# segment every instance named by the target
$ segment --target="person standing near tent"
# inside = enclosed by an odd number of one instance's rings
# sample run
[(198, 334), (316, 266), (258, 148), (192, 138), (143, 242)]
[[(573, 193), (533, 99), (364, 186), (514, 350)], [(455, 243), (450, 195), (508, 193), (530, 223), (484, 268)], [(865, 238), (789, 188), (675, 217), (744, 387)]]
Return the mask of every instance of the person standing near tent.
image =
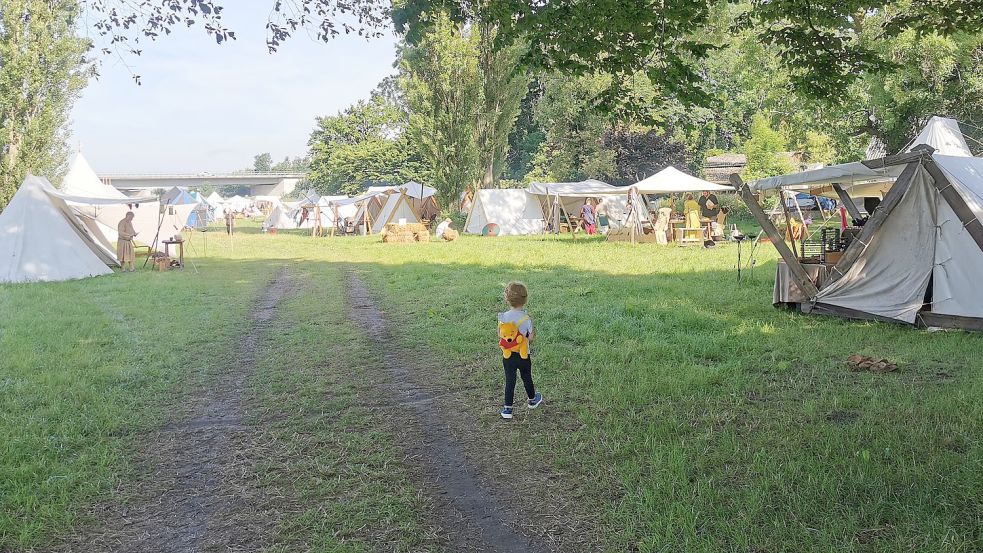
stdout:
[(135, 249), (133, 244), (133, 240), (138, 234), (135, 230), (132, 221), (136, 215), (130, 210), (117, 225), (118, 238), (117, 245), (117, 257), (123, 272), (135, 272)]
[(235, 212), (231, 209), (226, 211), (225, 216), (225, 222), (227, 230), (227, 235), (233, 235), (235, 227)]
[[(685, 218), (687, 229), (701, 229), (701, 219), (700, 214), (701, 208), (699, 203), (695, 201), (692, 193), (686, 193), (683, 211)], [(701, 235), (699, 230), (690, 230), (688, 238), (697, 238)]]
[(605, 235), (608, 233), (610, 226), (609, 216), (606, 198), (601, 198), (598, 203), (595, 209), (597, 221), (598, 229), (601, 234)]
[(594, 207), (590, 198), (588, 198), (582, 206), (580, 216), (585, 229), (588, 235), (592, 235), (596, 234), (596, 215)]
[(528, 409), (536, 409), (543, 401), (542, 394), (536, 391), (531, 373), (531, 355), (528, 344), (535, 338), (532, 321), (524, 308), (528, 299), (528, 291), (526, 285), (517, 281), (511, 281), (504, 290), (504, 299), (510, 310), (498, 314), (499, 344), (503, 353), (503, 364), (505, 376), (505, 402), (500, 414), (503, 419), (513, 419), (514, 392), (516, 381), (516, 370), (520, 373), (528, 400)]

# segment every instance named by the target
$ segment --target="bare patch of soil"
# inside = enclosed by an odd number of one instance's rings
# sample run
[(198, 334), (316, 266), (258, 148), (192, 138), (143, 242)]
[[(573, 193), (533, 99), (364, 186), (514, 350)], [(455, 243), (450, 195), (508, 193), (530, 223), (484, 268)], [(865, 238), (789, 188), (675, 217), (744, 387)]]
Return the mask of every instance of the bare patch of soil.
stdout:
[[(547, 474), (515, 474), (508, 453), (489, 451), (487, 445), (478, 444), (479, 436), (466, 436), (467, 429), (454, 418), (462, 415), (453, 406), (455, 398), (437, 396), (438, 391), (429, 381), (423, 363), (415, 361), (428, 353), (403, 349), (389, 328), (384, 315), (360, 278), (349, 272), (349, 316), (378, 347), (383, 362), (380, 393), (396, 404), (395, 416), (400, 416), (401, 438), (408, 459), (424, 483), (423, 489), (432, 499), (440, 516), (439, 525), (449, 540), (452, 551), (529, 553), (556, 550), (558, 534), (571, 529), (558, 507), (560, 500), (550, 496), (540, 482), (550, 479)], [(587, 542), (589, 537), (564, 536), (564, 541)], [(523, 489), (524, 499), (516, 501), (515, 488)]]
[(279, 303), (291, 291), (291, 281), (285, 270), (281, 270), (263, 291), (251, 315), (250, 328), (238, 347), (238, 358), (229, 364), (218, 377), (193, 393), (183, 415), (148, 438), (146, 446), (135, 462), (144, 475), (132, 488), (119, 491), (124, 499), (100, 505), (93, 513), (100, 525), (78, 531), (58, 550), (85, 552), (241, 552), (262, 550), (278, 521), (267, 494), (255, 483), (252, 469), (261, 458), (259, 434), (249, 423), (249, 408), (246, 404), (247, 381), (255, 370), (258, 351)]

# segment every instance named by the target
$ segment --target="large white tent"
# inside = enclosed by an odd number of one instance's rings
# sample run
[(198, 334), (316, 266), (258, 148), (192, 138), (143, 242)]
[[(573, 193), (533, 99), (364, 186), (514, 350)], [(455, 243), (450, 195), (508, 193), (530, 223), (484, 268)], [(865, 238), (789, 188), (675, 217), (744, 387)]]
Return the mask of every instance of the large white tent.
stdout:
[(109, 198), (90, 198), (59, 193), (47, 180), (41, 177), (28, 176), (0, 216), (0, 282), (24, 282), (69, 280), (112, 273), (108, 265), (116, 263), (113, 253), (97, 242), (92, 226), (88, 226), (72, 204), (99, 204), (105, 206), (122, 200)]
[(472, 207), (465, 224), (464, 233), (480, 234), (485, 225), (492, 223), (499, 225), (501, 235), (517, 235), (540, 234), (544, 231), (545, 217), (540, 203), (535, 196), (525, 190), (513, 189), (480, 189), (475, 196)]
[(290, 209), (281, 203), (277, 203), (271, 211), (263, 223), (263, 227), (267, 229), (294, 229), (298, 228), (297, 221), (290, 217)]
[(707, 191), (716, 192), (733, 192), (733, 188), (728, 186), (716, 184), (685, 173), (671, 166), (670, 166), (640, 181), (633, 185), (640, 194), (670, 194)]

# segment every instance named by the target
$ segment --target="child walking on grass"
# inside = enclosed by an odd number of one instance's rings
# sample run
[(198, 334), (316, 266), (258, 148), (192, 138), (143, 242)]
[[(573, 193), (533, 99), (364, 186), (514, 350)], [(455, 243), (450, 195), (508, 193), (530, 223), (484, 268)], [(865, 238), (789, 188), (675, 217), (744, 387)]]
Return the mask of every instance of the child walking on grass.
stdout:
[(543, 401), (542, 395), (536, 392), (531, 373), (531, 356), (529, 352), (529, 344), (535, 336), (531, 319), (524, 309), (528, 299), (528, 289), (522, 282), (512, 281), (505, 287), (504, 300), (511, 309), (498, 315), (500, 344), (503, 354), (503, 364), (505, 375), (505, 403), (500, 413), (503, 419), (513, 419), (513, 405), (517, 369), (521, 377), (528, 400), (528, 408), (536, 409)]

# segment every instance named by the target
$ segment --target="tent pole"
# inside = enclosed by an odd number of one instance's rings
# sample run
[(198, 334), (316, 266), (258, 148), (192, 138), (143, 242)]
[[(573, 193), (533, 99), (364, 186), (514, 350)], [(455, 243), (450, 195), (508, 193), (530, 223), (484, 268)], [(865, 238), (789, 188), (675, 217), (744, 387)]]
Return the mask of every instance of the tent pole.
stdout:
[(810, 298), (815, 298), (819, 290), (810, 278), (794, 253), (790, 250), (783, 237), (759, 204), (750, 189), (735, 172), (730, 178), (732, 184), (764, 231), (768, 235), (776, 249), (788, 266), (791, 276), (802, 292)]
[(856, 204), (846, 191), (838, 184), (833, 184), (832, 187), (845, 207), (849, 215), (856, 220), (860, 220), (862, 216), (859, 209)]
[(925, 164), (926, 169), (932, 177), (936, 188), (957, 216), (965, 229), (974, 240), (979, 248), (983, 251), (983, 225), (950, 182), (943, 172), (933, 160), (929, 160)]

